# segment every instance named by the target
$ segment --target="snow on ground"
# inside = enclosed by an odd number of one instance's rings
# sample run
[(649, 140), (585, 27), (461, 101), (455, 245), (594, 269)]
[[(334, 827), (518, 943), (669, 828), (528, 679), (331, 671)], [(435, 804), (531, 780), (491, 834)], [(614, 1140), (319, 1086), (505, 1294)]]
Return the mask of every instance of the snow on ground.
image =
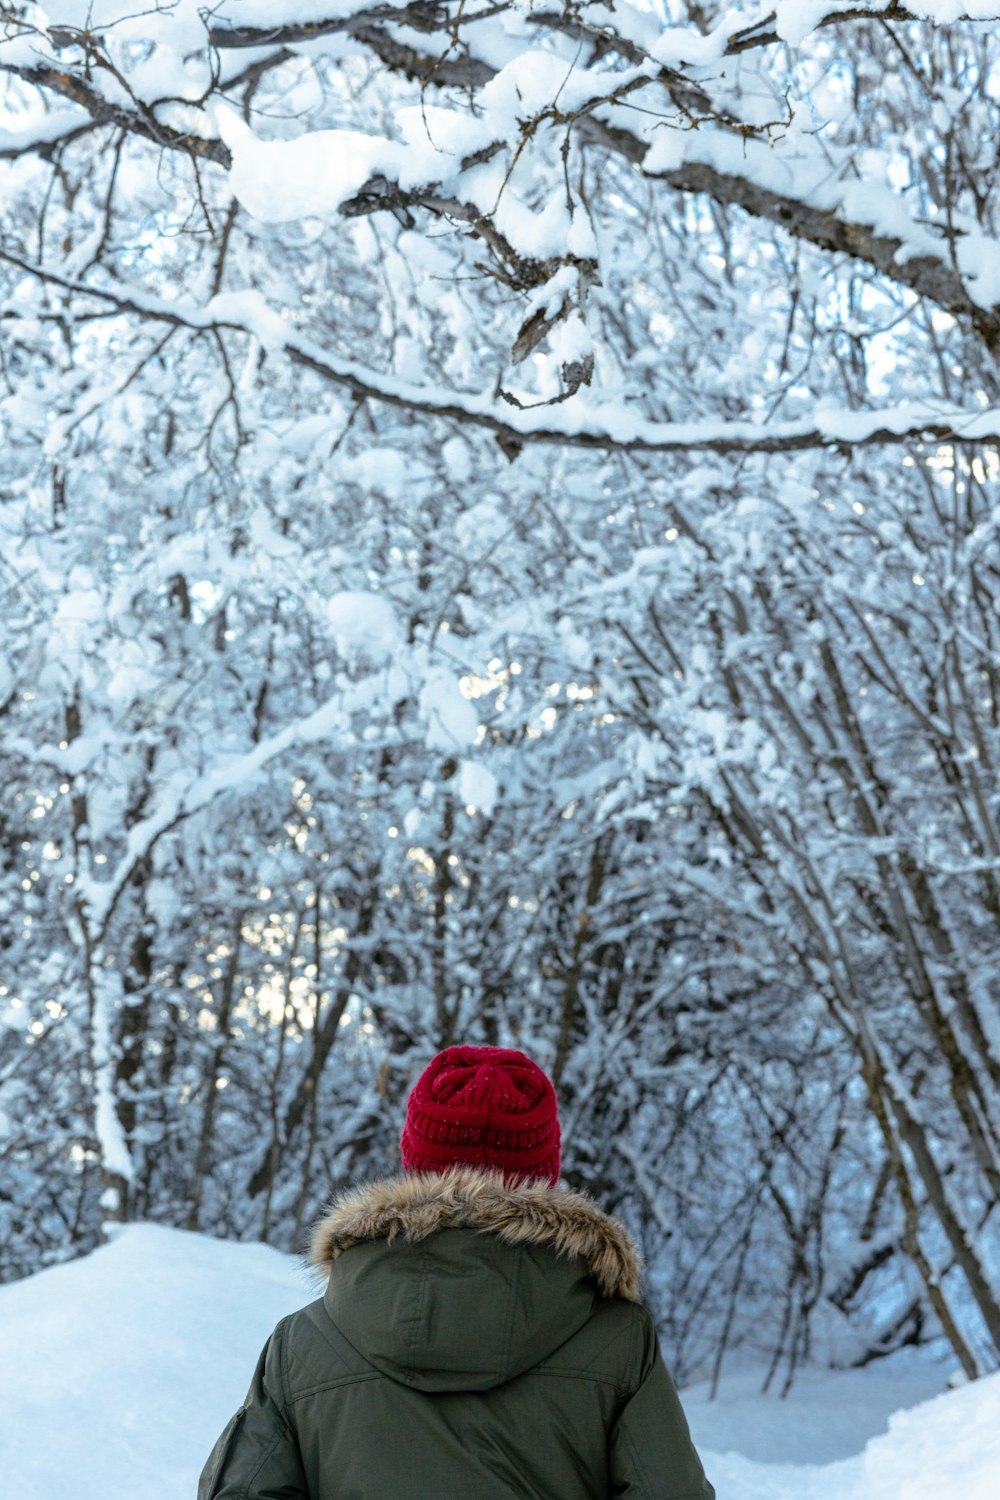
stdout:
[[(0, 1289), (0, 1440), (4, 1492), (21, 1500), (98, 1500), (193, 1500), (200, 1467), (223, 1423), (242, 1399), (260, 1347), (278, 1318), (315, 1296), (313, 1281), (295, 1260), (263, 1246), (233, 1244), (150, 1225), (132, 1225), (92, 1255)], [(721, 1500), (995, 1500), (1000, 1469), (1000, 1375), (941, 1394), (945, 1368), (922, 1355), (861, 1372), (803, 1374), (786, 1400), (759, 1395), (759, 1377), (733, 1376), (710, 1403), (704, 1387), (685, 1392), (684, 1401), (699, 1448)]]
[(224, 1421), (242, 1400), (262, 1343), (280, 1316), (314, 1296), (309, 1280), (292, 1259), (264, 1246), (233, 1244), (151, 1225), (133, 1225), (92, 1255), (0, 1289), (0, 1447), (4, 1495), (28, 1500), (193, 1500), (199, 1471)]
[(721, 1500), (996, 1500), (1000, 1467), (1000, 1375), (961, 1389), (940, 1394), (943, 1370), (923, 1358), (894, 1360), (892, 1369), (807, 1373), (798, 1378), (788, 1400), (760, 1397), (758, 1379), (725, 1382), (716, 1403), (706, 1403), (704, 1387), (684, 1392), (684, 1401), (695, 1437)]
[(915, 1406), (941, 1393), (953, 1362), (940, 1366), (929, 1359), (926, 1351), (907, 1351), (894, 1356), (891, 1367), (877, 1366), (855, 1371), (803, 1370), (797, 1375), (792, 1392), (785, 1401), (776, 1397), (782, 1380), (775, 1379), (771, 1397), (761, 1396), (762, 1374), (760, 1368), (724, 1377), (718, 1400), (708, 1401), (709, 1383), (685, 1389), (683, 1402), (702, 1445), (718, 1454), (732, 1450), (757, 1462), (826, 1465), (858, 1453), (868, 1440), (886, 1432), (890, 1416), (898, 1409)]

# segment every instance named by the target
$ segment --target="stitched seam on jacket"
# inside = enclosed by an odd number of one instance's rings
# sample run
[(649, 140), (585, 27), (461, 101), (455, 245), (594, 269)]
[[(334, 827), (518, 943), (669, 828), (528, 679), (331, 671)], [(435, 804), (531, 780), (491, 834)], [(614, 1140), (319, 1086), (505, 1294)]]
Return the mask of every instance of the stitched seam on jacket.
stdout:
[(640, 1363), (641, 1348), (636, 1350), (636, 1341), (640, 1325), (640, 1318), (633, 1315), (630, 1320), (629, 1363), (629, 1370), (636, 1370), (636, 1383), (633, 1388), (629, 1382), (629, 1395), (634, 1394), (638, 1389), (642, 1381), (641, 1362)]
[(290, 1399), (292, 1404), (307, 1397), (326, 1391), (361, 1382), (388, 1378), (378, 1371), (371, 1372), (359, 1372), (321, 1383), (295, 1393)]
[(270, 1446), (265, 1452), (259, 1464), (250, 1476), (246, 1485), (241, 1493), (240, 1500), (250, 1500), (251, 1491), (258, 1477), (266, 1464), (276, 1450), (280, 1441), (280, 1434), (275, 1437)]
[(289, 1318), (282, 1319), (275, 1331), (275, 1336), (278, 1342), (278, 1374), (280, 1387), (278, 1409), (289, 1435), (294, 1437), (290, 1416), (288, 1397), (287, 1393), (289, 1388), (287, 1368), (288, 1356), (288, 1341), (285, 1337), (285, 1329)]
[(538, 1366), (524, 1373), (552, 1378), (566, 1377), (570, 1379), (583, 1380), (610, 1386), (620, 1395), (627, 1395), (620, 1383), (612, 1376), (598, 1373), (584, 1369), (575, 1369), (564, 1367), (555, 1367), (549, 1368)]
[(623, 1340), (628, 1340), (628, 1345), (625, 1357), (626, 1370), (622, 1383), (622, 1390), (626, 1389), (630, 1371), (632, 1366), (635, 1325), (631, 1318), (627, 1327), (619, 1329), (604, 1343), (593, 1357), (595, 1362), (606, 1358), (611, 1350)]
[[(620, 1428), (620, 1435), (625, 1441), (632, 1454), (632, 1459), (643, 1486), (643, 1492), (651, 1497), (654, 1493), (647, 1470), (644, 1464), (638, 1448), (631, 1434), (624, 1428)], [(682, 1496), (677, 1499), (682, 1500)]]
[[(301, 1310), (299, 1314), (291, 1315), (289, 1321), (294, 1317), (306, 1317), (311, 1328), (324, 1344), (324, 1357), (332, 1355), (338, 1367), (342, 1368), (344, 1377), (366, 1372), (366, 1363), (358, 1351), (354, 1349), (339, 1329), (326, 1304), (325, 1299), (319, 1299), (321, 1315), (313, 1316), (310, 1307)], [(342, 1351), (341, 1344), (345, 1344), (357, 1362), (354, 1366)], [(292, 1386), (290, 1380), (287, 1389), (291, 1392)]]
[[(507, 1356), (512, 1329), (518, 1289), (521, 1277), (524, 1253), (522, 1246), (514, 1246), (515, 1254), (513, 1258), (513, 1272), (508, 1293), (508, 1304), (506, 1312), (501, 1350), (501, 1360)], [(499, 1378), (504, 1372), (499, 1368), (496, 1373)]]
[(348, 1339), (344, 1337), (327, 1305), (327, 1299), (319, 1298), (318, 1313), (313, 1314), (312, 1307), (303, 1308), (298, 1316), (306, 1318), (317, 1337), (324, 1341), (325, 1347), (324, 1353), (330, 1352), (345, 1372), (351, 1370), (351, 1363), (343, 1354), (340, 1344), (346, 1344), (356, 1358), (362, 1358)]
[(408, 1340), (407, 1353), (407, 1365), (410, 1370), (414, 1369), (416, 1356), (418, 1351), (419, 1337), (423, 1321), (431, 1274), (427, 1249), (421, 1245), (419, 1258), (422, 1269), (418, 1286), (417, 1304), (414, 1315), (412, 1329)]

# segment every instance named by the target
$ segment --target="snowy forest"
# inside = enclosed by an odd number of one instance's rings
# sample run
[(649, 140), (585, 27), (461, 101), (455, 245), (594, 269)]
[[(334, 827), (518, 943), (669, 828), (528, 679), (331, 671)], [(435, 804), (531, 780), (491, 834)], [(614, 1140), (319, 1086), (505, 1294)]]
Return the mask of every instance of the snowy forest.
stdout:
[(907, 1344), (938, 1342), (970, 1378), (1000, 1366), (1000, 13), (997, 0), (386, 0), (50, 0), (46, 7), (0, 0), (0, 1273), (7, 1282), (94, 1249), (108, 1221), (141, 1220), (298, 1251), (334, 1189), (395, 1171), (406, 1092), (433, 1052), (458, 1040), (522, 1047), (556, 1080), (564, 1131), (564, 1179), (628, 1221), (646, 1258), (648, 1295), (676, 1379), (717, 1379), (736, 1351), (752, 1351), (777, 1393), (812, 1359), (865, 1365)]

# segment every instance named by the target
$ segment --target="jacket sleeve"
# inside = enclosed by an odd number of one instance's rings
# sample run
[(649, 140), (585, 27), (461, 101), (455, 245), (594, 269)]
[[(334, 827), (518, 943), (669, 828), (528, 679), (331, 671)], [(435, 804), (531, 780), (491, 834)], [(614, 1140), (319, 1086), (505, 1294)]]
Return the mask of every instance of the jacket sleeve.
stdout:
[(612, 1496), (638, 1500), (715, 1500), (715, 1490), (707, 1479), (695, 1449), (678, 1395), (660, 1353), (656, 1332), (649, 1315), (640, 1308), (638, 1325), (641, 1343), (638, 1365), (639, 1384), (623, 1405), (609, 1434), (609, 1468)]
[(199, 1481), (196, 1500), (309, 1500), (298, 1446), (284, 1400), (280, 1363), (280, 1343), (282, 1328), (280, 1323), (260, 1356), (245, 1402), (227, 1423), (206, 1462)]

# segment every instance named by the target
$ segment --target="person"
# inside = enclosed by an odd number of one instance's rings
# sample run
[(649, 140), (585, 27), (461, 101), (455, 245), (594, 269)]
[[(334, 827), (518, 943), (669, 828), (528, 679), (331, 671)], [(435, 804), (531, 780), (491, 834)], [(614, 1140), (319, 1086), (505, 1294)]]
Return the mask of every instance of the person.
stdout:
[(461, 1045), (434, 1056), (409, 1095), (401, 1146), (403, 1174), (344, 1193), (314, 1231), (310, 1259), (327, 1282), (322, 1297), (280, 1321), (263, 1350), (244, 1403), (224, 1428), (201, 1474), (197, 1500), (547, 1500), (714, 1500), (640, 1293), (640, 1258), (627, 1229), (581, 1193), (560, 1189), (560, 1132), (554, 1086), (540, 1067), (518, 1050)]

